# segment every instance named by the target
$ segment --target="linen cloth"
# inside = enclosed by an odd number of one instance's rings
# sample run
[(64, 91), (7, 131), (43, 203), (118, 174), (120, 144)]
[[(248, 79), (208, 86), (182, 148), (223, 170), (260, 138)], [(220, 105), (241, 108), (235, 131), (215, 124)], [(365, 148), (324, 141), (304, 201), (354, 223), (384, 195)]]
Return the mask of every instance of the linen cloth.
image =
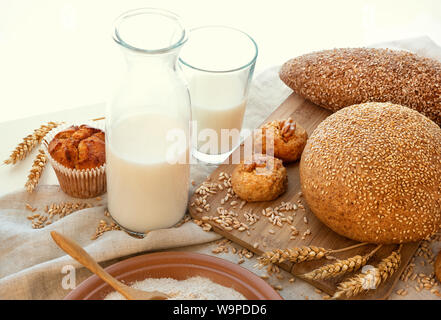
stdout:
[[(91, 240), (101, 219), (111, 222), (103, 213), (107, 203), (104, 195), (101, 200), (94, 199), (86, 200), (93, 205), (101, 205), (75, 212), (42, 229), (31, 229), (31, 222), (26, 218), (28, 215), (42, 212), (45, 206), (52, 203), (85, 201), (68, 197), (56, 186), (39, 186), (32, 195), (23, 190), (0, 197), (0, 299), (61, 299), (70, 291), (63, 288), (62, 283), (66, 266), (73, 266), (76, 270), (76, 285), (91, 274), (57, 247), (50, 237), (50, 231), (55, 230), (77, 241), (95, 259), (105, 266), (109, 265), (124, 258), (146, 252), (175, 248), (174, 250), (200, 252), (211, 254), (211, 248), (215, 245), (213, 241), (222, 238), (214, 232), (204, 232), (191, 221), (178, 227), (153, 231), (142, 239), (137, 239), (121, 231), (108, 231), (96, 240)], [(279, 65), (263, 72), (255, 78), (251, 86), (243, 128), (255, 128), (293, 92), (281, 82), (278, 76)], [(375, 47), (389, 47), (406, 49), (419, 54), (441, 60), (441, 49), (427, 37), (410, 39), (376, 45)], [(289, 287), (280, 293), (285, 299), (319, 298), (312, 287), (298, 279), (295, 285), (288, 284), (289, 274), (282, 271), (284, 279), (277, 282)], [(192, 166), (191, 179), (199, 185), (215, 167), (211, 165), (196, 164)], [(408, 295), (412, 298), (432, 298), (426, 292)], [(256, 261), (252, 259), (242, 265), (257, 273), (253, 266)], [(222, 253), (221, 257), (233, 261), (237, 260), (237, 256)], [(37, 209), (34, 213), (26, 210), (26, 203)]]

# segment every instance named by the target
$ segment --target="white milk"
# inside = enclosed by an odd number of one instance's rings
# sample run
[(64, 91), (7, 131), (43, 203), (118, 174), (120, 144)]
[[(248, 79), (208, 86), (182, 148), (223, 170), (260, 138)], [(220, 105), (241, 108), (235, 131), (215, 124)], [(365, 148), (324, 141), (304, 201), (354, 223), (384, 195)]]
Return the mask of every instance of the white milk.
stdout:
[[(197, 75), (192, 78), (189, 85), (192, 104), (192, 110), (193, 120), (197, 122), (197, 126), (198, 148), (206, 144), (208, 141), (201, 141), (204, 133), (203, 129), (212, 129), (216, 133), (218, 153), (215, 149), (199, 151), (214, 154), (227, 152), (239, 144), (239, 135), (242, 125), (246, 105), (244, 89), (245, 82), (237, 76), (213, 74), (215, 75)], [(232, 139), (231, 147), (226, 150), (221, 150), (221, 129), (236, 130), (237, 135), (231, 135)]]
[[(187, 130), (179, 120), (165, 115), (138, 114), (123, 119), (114, 124), (106, 148), (108, 207), (110, 213), (116, 222), (128, 230), (143, 233), (150, 230), (170, 227), (178, 222), (183, 216), (187, 207), (189, 175), (189, 166), (188, 161), (173, 164), (169, 163), (167, 155), (173, 142), (168, 142), (165, 137), (170, 130), (180, 128), (184, 134)], [(175, 152), (184, 160), (188, 152), (188, 148), (185, 143), (180, 143), (181, 151)]]

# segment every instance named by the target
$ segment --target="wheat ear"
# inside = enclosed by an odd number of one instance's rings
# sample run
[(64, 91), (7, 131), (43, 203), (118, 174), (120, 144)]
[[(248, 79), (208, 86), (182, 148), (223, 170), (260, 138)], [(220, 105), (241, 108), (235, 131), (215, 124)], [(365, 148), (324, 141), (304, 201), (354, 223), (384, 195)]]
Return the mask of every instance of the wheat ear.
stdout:
[(281, 263), (287, 261), (298, 263), (305, 261), (316, 260), (322, 258), (329, 253), (329, 250), (319, 247), (312, 246), (308, 247), (304, 246), (303, 247), (282, 249), (276, 249), (272, 251), (265, 252), (259, 259), (259, 264), (264, 265), (277, 263)]
[(356, 271), (365, 265), (369, 260), (382, 246), (378, 246), (373, 250), (364, 256), (358, 255), (342, 260), (338, 260), (332, 264), (328, 264), (313, 270), (311, 272), (301, 275), (301, 277), (312, 280), (326, 279), (333, 278), (340, 276), (344, 274)]
[(332, 298), (335, 299), (341, 298), (342, 296), (351, 297), (372, 289), (376, 289), (379, 285), (383, 283), (398, 270), (401, 262), (401, 255), (400, 253), (402, 246), (401, 244), (398, 249), (394, 251), (387, 257), (381, 260), (377, 267), (373, 267), (373, 268), (364, 273), (360, 273), (353, 277), (339, 284), (337, 288), (337, 291)]
[(29, 193), (32, 193), (37, 185), (39, 181), (45, 166), (47, 162), (47, 157), (43, 150), (41, 149), (40, 149), (38, 154), (35, 159), (33, 163), (33, 165), (28, 176), (28, 179), (25, 185), (25, 187)]
[(277, 263), (281, 263), (285, 261), (296, 263), (300, 263), (305, 261), (318, 260), (331, 254), (348, 250), (354, 249), (354, 248), (366, 245), (368, 243), (360, 243), (358, 244), (344, 248), (335, 250), (327, 249), (320, 247), (313, 246), (305, 247), (307, 246), (293, 248), (281, 249), (277, 249), (270, 251), (265, 252), (259, 259), (259, 264), (264, 265)]
[(37, 129), (35, 129), (33, 133), (25, 137), (21, 143), (12, 151), (8, 159), (4, 160), (4, 164), (14, 164), (23, 159), (41, 142), (48, 132), (60, 125), (60, 123), (53, 122), (49, 122), (46, 124), (41, 126)]

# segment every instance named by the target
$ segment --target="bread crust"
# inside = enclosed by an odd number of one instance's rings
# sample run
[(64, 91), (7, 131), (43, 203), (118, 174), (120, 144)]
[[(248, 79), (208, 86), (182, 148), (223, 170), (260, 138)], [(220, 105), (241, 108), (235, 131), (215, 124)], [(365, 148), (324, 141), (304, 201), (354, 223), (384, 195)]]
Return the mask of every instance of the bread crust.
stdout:
[(353, 240), (372, 243), (401, 243), (422, 240), (441, 229), (441, 130), (436, 124), (417, 112), (406, 107), (385, 103), (366, 103), (345, 108), (331, 115), (320, 124), (309, 138), (300, 162), (300, 180), (303, 194), (310, 208), (319, 219), (337, 233)]
[(240, 198), (249, 202), (266, 201), (270, 201), (275, 199), (281, 195), (287, 189), (287, 174), (286, 169), (283, 165), (281, 160), (267, 155), (259, 154), (254, 154), (251, 159), (244, 160), (236, 166), (232, 174), (232, 187), (234, 191)]
[(287, 61), (282, 67), (279, 73), (281, 80), (298, 94), (320, 106), (335, 111), (347, 106), (373, 101), (380, 102), (390, 102), (409, 107), (425, 115), (440, 126), (441, 124), (441, 63), (433, 59), (425, 58), (409, 52), (384, 49), (358, 48), (344, 48), (310, 53)]

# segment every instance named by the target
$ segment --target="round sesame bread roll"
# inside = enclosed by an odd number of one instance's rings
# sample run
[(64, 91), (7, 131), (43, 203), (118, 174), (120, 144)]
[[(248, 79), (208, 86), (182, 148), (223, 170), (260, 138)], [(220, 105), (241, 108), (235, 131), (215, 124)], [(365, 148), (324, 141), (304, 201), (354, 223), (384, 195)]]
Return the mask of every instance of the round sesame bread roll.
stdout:
[(345, 108), (328, 117), (318, 126), (309, 139), (302, 155), (300, 166), (300, 179), (303, 194), (312, 212), (324, 223), (337, 233), (353, 240), (372, 243), (401, 243), (422, 240), (441, 229), (441, 129), (428, 118), (409, 108), (389, 103), (366, 103)]
[(441, 63), (435, 60), (419, 56), (409, 52), (384, 49), (354, 48), (321, 51), (310, 53), (287, 61), (282, 67), (279, 73), (280, 79), (298, 94), (303, 97), (322, 107), (335, 111), (347, 106), (373, 101), (380, 102), (390, 102), (412, 108), (425, 115), (439, 125), (441, 125)]

